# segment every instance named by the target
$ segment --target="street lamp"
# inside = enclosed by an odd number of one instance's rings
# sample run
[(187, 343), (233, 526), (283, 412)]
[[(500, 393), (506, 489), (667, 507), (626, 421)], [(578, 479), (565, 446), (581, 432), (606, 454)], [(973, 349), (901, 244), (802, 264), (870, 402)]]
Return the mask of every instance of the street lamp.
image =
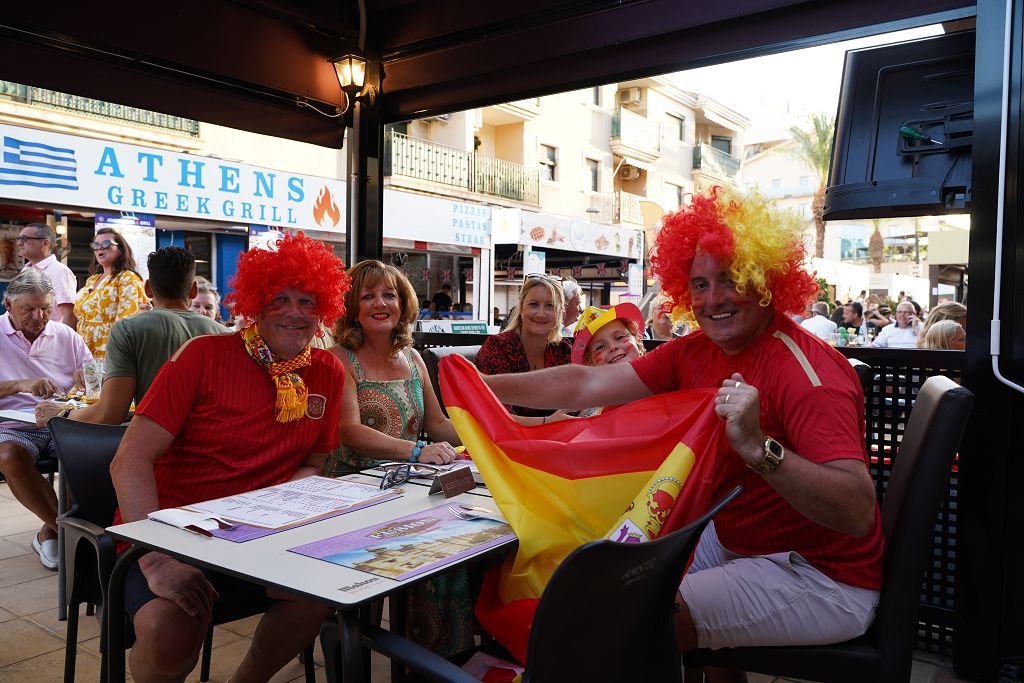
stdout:
[(336, 72), (340, 87), (346, 96), (346, 103), (341, 113), (347, 111), (353, 100), (364, 102), (368, 105), (372, 105), (376, 97), (377, 92), (373, 85), (366, 82), (368, 67), (367, 60), (359, 55), (350, 53), (338, 58), (331, 60)]

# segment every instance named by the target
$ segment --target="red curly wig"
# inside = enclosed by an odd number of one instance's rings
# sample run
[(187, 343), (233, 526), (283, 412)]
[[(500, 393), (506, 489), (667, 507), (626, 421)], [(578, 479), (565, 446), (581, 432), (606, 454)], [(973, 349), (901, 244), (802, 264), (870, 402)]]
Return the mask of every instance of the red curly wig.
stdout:
[(665, 218), (652, 257), (652, 264), (661, 281), (662, 290), (672, 299), (674, 317), (693, 320), (689, 281), (691, 264), (698, 251), (709, 254), (728, 264), (739, 294), (756, 293), (760, 307), (772, 306), (779, 313), (800, 313), (820, 289), (812, 274), (804, 270), (806, 251), (803, 239), (803, 221), (793, 213), (776, 208), (761, 194), (755, 191), (746, 194), (715, 186), (707, 194), (694, 196), (690, 205)]
[(247, 322), (253, 321), (274, 296), (283, 289), (290, 287), (316, 295), (317, 314), (321, 321), (330, 326), (345, 313), (345, 293), (351, 288), (344, 264), (324, 243), (307, 237), (300, 231), (296, 236), (286, 235), (275, 243), (276, 250), (251, 249), (240, 255), (236, 276), (228, 283), (235, 290), (225, 298), (232, 307), (233, 314), (243, 316)]

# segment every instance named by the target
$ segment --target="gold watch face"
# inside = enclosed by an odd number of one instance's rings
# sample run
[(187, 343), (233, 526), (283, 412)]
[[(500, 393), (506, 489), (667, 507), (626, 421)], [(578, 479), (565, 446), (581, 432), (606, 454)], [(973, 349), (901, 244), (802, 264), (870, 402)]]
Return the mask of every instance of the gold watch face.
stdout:
[(772, 470), (776, 469), (784, 458), (784, 449), (780, 443), (770, 437), (767, 437), (764, 444), (764, 458), (763, 465)]

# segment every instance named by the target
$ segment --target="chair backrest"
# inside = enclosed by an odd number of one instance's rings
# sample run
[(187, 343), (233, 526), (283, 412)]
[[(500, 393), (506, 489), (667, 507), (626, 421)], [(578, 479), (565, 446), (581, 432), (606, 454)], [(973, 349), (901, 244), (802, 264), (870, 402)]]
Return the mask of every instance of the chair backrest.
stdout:
[(862, 389), (866, 395), (870, 388), (875, 374), (872, 366), (856, 358), (847, 358), (850, 364), (856, 373)]
[(112, 523), (117, 504), (117, 500), (109, 469), (126, 427), (90, 424), (57, 417), (48, 422), (61, 466), (61, 475), (69, 493), (71, 504), (66, 514), (106, 527)]
[(538, 604), (530, 635), (525, 681), (536, 683), (548, 681), (658, 681), (662, 683), (681, 681), (680, 657), (674, 629), (675, 598), (688, 560), (710, 518), (741, 493), (742, 487), (736, 487), (698, 519), (686, 527), (648, 543), (620, 543), (604, 540), (588, 543), (574, 550), (555, 571)]
[(441, 394), (439, 380), (439, 363), (442, 358), (448, 355), (455, 354), (461, 355), (475, 365), (477, 355), (481, 347), (480, 345), (467, 346), (433, 347), (425, 349), (421, 354), (423, 358), (434, 392), (443, 411), (447, 414)]
[(973, 394), (944, 376), (933, 376), (926, 380), (918, 393), (893, 464), (881, 511), (886, 546), (881, 597), (874, 627), (875, 640), (883, 669), (879, 680), (909, 680), (912, 654), (917, 630), (917, 613), (922, 576), (940, 501), (948, 486), (949, 476), (972, 406)]

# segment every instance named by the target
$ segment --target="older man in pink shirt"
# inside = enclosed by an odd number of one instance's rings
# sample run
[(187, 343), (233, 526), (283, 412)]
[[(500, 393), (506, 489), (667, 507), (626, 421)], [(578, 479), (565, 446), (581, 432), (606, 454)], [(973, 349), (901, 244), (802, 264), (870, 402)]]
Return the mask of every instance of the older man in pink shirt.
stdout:
[(73, 328), (75, 327), (74, 306), (77, 287), (76, 279), (71, 270), (57, 259), (52, 250), (56, 242), (56, 232), (49, 226), (42, 223), (30, 223), (22, 229), (17, 240), (18, 252), (26, 261), (23, 270), (35, 269), (43, 273), (50, 279), (53, 289), (53, 308), (50, 315), (50, 320), (62, 322)]
[[(75, 384), (78, 369), (91, 355), (83, 340), (72, 328), (59, 323), (49, 324), (55, 294), (49, 279), (38, 270), (25, 270), (12, 280), (3, 294), (7, 312), (0, 316), (0, 394), (0, 410), (26, 410), (29, 418), (34, 420), (34, 407), (42, 398), (63, 393)], [(34, 540), (32, 545), (44, 567), (57, 569), (57, 501), (53, 489), (36, 469), (35, 463), (42, 455), (53, 456), (54, 447), (48, 430), (20, 422), (0, 422), (0, 471), (4, 476), (13, 495), (44, 523)]]

